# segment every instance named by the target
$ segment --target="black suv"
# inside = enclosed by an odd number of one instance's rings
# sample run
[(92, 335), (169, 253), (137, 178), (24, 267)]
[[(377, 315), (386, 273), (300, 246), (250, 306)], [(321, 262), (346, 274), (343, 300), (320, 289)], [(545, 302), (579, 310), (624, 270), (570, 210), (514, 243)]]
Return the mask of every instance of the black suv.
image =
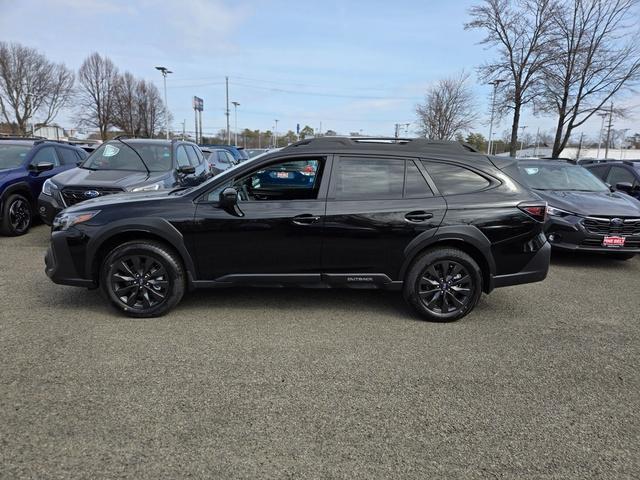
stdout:
[(402, 290), (407, 301), (427, 320), (448, 321), (463, 317), (473, 309), (482, 292), (490, 292), (493, 288), (543, 280), (548, 272), (550, 249), (542, 230), (547, 204), (496, 167), (491, 158), (471, 151), (457, 143), (410, 140), (327, 137), (298, 142), (278, 151), (241, 163), (197, 187), (90, 200), (67, 210), (55, 219), (46, 260), (46, 274), (56, 283), (102, 289), (115, 308), (137, 318), (163, 314), (179, 302), (187, 288), (241, 285), (327, 286)]
[(126, 139), (118, 136), (116, 139), (102, 144), (79, 167), (57, 175), (44, 183), (38, 202), (39, 213), (44, 222), (51, 225), (55, 215), (65, 208), (86, 200), (106, 195), (124, 192), (135, 192), (152, 191), (199, 184), (211, 177), (208, 164), (198, 146), (194, 143), (175, 140), (139, 139)]
[(628, 161), (600, 160), (580, 161), (580, 165), (585, 167), (593, 174), (616, 189), (624, 192), (640, 200), (640, 160)]

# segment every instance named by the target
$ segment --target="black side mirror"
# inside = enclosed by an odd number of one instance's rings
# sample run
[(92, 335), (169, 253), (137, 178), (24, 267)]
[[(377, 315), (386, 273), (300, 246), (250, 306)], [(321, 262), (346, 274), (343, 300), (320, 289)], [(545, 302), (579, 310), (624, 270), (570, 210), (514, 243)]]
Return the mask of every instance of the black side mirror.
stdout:
[(219, 203), (220, 207), (229, 213), (238, 216), (245, 216), (242, 212), (238, 207), (238, 193), (236, 189), (232, 187), (226, 187), (220, 194), (219, 199)]
[(39, 174), (45, 171), (49, 171), (53, 169), (54, 168), (54, 164), (49, 162), (39, 162), (39, 163), (35, 165), (31, 165), (30, 168), (33, 171), (37, 174)]
[(617, 183), (615, 188), (628, 194), (630, 194), (633, 190), (633, 185), (629, 182), (621, 182)]
[(193, 166), (179, 166), (177, 170), (178, 173), (186, 175), (194, 174), (195, 172), (195, 167)]

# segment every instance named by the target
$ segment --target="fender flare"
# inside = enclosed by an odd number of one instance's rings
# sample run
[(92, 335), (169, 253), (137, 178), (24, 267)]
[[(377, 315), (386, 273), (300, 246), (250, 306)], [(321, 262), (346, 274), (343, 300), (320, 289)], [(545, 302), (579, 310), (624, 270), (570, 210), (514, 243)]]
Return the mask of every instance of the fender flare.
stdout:
[(470, 225), (463, 226), (449, 226), (441, 227), (433, 234), (427, 231), (413, 239), (407, 246), (404, 251), (404, 257), (405, 259), (401, 268), (399, 278), (403, 279), (409, 267), (419, 253), (430, 246), (440, 242), (453, 241), (462, 242), (471, 246), (476, 250), (480, 252), (487, 264), (489, 269), (487, 273), (490, 279), (495, 275), (496, 269), (495, 259), (491, 250), (491, 242), (476, 226)]
[(3, 208), (5, 200), (14, 193), (24, 193), (34, 209), (37, 203), (37, 198), (38, 197), (34, 198), (33, 193), (30, 186), (27, 182), (23, 181), (19, 181), (12, 183), (6, 187), (0, 196), (0, 210)]
[(174, 248), (182, 260), (186, 271), (188, 282), (191, 283), (196, 277), (196, 269), (191, 255), (186, 247), (183, 235), (169, 222), (163, 218), (151, 217), (143, 217), (141, 218), (129, 218), (108, 223), (105, 227), (89, 240), (86, 249), (86, 259), (85, 270), (89, 276), (92, 275), (94, 263), (98, 252), (103, 245), (110, 240), (119, 235), (126, 234), (151, 234), (161, 238)]

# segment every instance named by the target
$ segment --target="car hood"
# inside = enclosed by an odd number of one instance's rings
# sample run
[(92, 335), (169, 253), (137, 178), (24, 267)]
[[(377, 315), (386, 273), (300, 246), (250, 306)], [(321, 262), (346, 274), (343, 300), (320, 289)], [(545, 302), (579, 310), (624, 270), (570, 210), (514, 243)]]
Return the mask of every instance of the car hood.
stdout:
[(125, 189), (143, 184), (155, 183), (166, 178), (169, 172), (153, 172), (149, 173), (118, 170), (91, 170), (83, 168), (74, 168), (53, 176), (53, 182), (61, 188), (66, 187), (79, 186), (102, 187), (119, 187)]
[(599, 216), (608, 217), (612, 216), (623, 217), (640, 217), (640, 202), (637, 200), (621, 192), (589, 192), (567, 191), (548, 191), (534, 190), (540, 197), (547, 201), (549, 205), (584, 216)]
[(177, 196), (168, 194), (172, 191), (170, 190), (160, 190), (162, 191), (122, 193), (107, 195), (84, 201), (76, 205), (67, 208), (65, 211), (70, 212), (92, 210), (97, 210), (106, 205), (110, 206), (130, 203), (135, 202), (160, 200), (164, 200), (168, 198), (178, 198)]

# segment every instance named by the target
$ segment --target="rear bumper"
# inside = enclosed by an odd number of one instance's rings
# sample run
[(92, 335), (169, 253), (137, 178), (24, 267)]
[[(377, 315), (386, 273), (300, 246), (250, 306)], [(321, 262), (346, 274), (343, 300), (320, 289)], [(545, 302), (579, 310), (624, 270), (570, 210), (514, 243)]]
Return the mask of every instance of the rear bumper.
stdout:
[(550, 261), (551, 246), (547, 241), (537, 252), (525, 267), (518, 273), (494, 276), (492, 280), (494, 288), (537, 282), (544, 280), (548, 273)]

